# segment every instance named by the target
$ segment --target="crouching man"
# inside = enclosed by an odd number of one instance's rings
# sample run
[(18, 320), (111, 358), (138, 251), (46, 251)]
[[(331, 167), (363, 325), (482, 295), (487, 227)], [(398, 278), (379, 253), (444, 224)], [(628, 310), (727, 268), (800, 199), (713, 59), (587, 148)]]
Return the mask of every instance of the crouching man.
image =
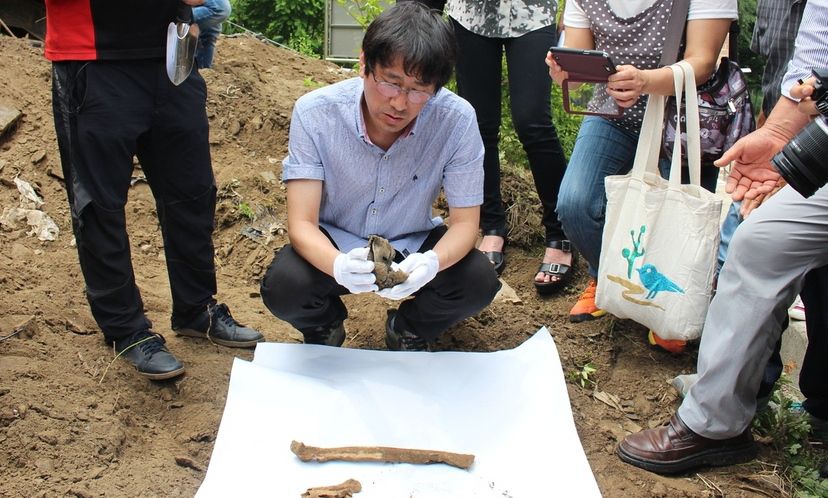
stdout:
[[(367, 28), (360, 57), (360, 76), (309, 93), (297, 101), (292, 116), (288, 155), (283, 164), (283, 179), (287, 185), (287, 207), (290, 242), (274, 258), (261, 284), (262, 299), (271, 312), (303, 333), (305, 343), (339, 346), (344, 342), (347, 312), (340, 295), (373, 292), (393, 300), (404, 300), (397, 310), (390, 310), (386, 321), (386, 342), (390, 350), (428, 350), (428, 344), (454, 324), (483, 310), (501, 287), (491, 264), (481, 252), (473, 250), (478, 233), (479, 209), (483, 199), (483, 147), (472, 106), (443, 87), (451, 75), (456, 55), (455, 41), (450, 25), (435, 12), (416, 2), (402, 2), (387, 9)], [(398, 268), (408, 273), (407, 280), (379, 291), (373, 272), (375, 263), (368, 260), (367, 238), (374, 233), (388, 239), (396, 249)], [(442, 190), (448, 200), (450, 224), (432, 216), (432, 205)]]

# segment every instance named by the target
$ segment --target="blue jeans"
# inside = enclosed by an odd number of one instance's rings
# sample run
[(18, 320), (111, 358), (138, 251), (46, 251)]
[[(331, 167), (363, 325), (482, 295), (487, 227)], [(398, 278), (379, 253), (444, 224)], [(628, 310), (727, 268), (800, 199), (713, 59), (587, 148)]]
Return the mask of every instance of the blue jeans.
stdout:
[[(597, 277), (606, 206), (606, 197), (604, 181), (605, 176), (627, 174), (633, 165), (639, 135), (623, 129), (610, 120), (595, 116), (588, 116), (583, 121), (577, 137), (574, 148), (561, 185), (557, 207), (557, 214), (569, 239), (588, 263), (590, 276)], [(701, 184), (705, 189), (714, 190), (719, 169), (711, 167), (702, 167)], [(663, 177), (669, 176), (670, 161), (662, 159), (658, 164)], [(686, 170), (682, 176), (686, 178)]]
[(740, 213), (741, 201), (733, 201), (722, 223), (720, 231), (720, 244), (717, 257), (717, 275), (721, 270), (726, 258), (730, 242), (736, 229), (743, 220)]
[(200, 32), (198, 47), (195, 58), (197, 66), (199, 69), (212, 67), (216, 41), (221, 31), (221, 25), (229, 16), (231, 12), (231, 8), (229, 0), (205, 0), (203, 4), (192, 9), (194, 22), (198, 24)]

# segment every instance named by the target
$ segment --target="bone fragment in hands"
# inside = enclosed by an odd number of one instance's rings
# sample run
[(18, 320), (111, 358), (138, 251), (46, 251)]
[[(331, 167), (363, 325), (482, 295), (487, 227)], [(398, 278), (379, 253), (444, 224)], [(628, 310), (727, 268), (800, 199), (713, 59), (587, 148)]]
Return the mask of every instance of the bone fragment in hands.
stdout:
[(398, 270), (392, 270), (391, 265), (395, 256), (395, 250), (388, 240), (376, 235), (370, 235), (368, 242), (369, 250), (368, 259), (374, 261), (375, 265), (375, 269), (376, 283), (379, 289), (389, 288), (405, 281), (408, 277), (408, 273)]

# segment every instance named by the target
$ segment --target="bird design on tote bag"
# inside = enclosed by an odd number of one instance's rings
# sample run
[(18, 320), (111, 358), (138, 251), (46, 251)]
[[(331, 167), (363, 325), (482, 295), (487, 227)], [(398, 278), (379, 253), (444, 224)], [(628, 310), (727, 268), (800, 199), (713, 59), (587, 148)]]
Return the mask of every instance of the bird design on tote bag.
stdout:
[(644, 264), (641, 268), (637, 269), (641, 282), (649, 291), (645, 298), (648, 299), (653, 299), (659, 291), (684, 293), (684, 290), (666, 276), (659, 272), (655, 266), (651, 264)]

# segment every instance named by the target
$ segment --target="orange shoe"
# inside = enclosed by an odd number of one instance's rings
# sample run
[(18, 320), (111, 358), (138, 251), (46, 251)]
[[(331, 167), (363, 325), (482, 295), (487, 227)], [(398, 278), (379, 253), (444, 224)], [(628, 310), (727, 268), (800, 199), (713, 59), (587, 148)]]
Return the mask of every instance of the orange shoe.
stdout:
[(688, 342), (681, 340), (671, 340), (663, 339), (656, 334), (653, 330), (649, 330), (648, 335), (648, 340), (649, 344), (660, 347), (663, 349), (672, 353), (681, 353), (685, 351)]
[(571, 310), (569, 315), (570, 321), (576, 323), (595, 319), (605, 315), (605, 311), (597, 307), (595, 303), (595, 295), (597, 283), (594, 279), (592, 279)]

